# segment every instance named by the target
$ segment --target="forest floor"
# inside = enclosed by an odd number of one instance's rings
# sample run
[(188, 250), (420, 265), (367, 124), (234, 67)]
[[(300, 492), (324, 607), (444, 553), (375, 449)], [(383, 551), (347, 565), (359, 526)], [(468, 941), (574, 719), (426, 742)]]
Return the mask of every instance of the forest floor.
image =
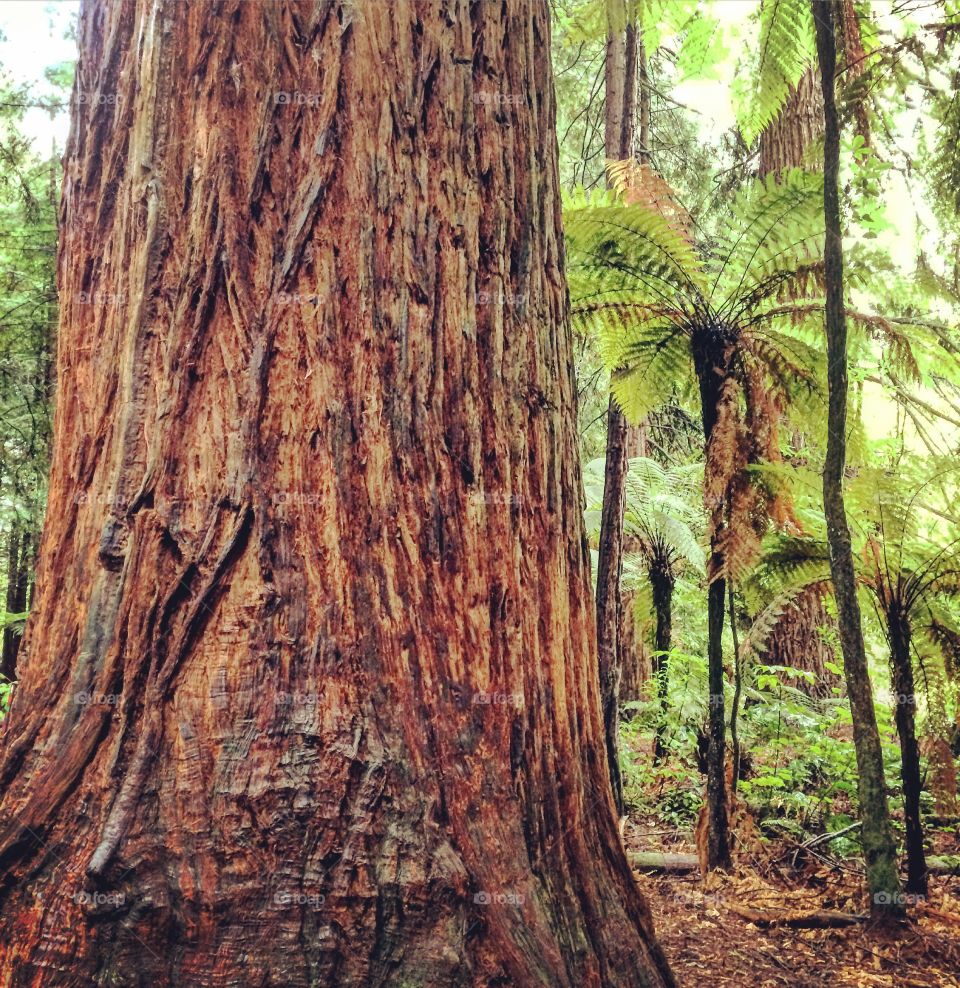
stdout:
[[(960, 988), (960, 877), (931, 877), (929, 894), (924, 901), (909, 906), (910, 920), (893, 930), (880, 929), (861, 918), (847, 926), (828, 928), (807, 925), (816, 914), (837, 919), (836, 913), (864, 916), (868, 911), (862, 876), (849, 863), (824, 857), (795, 860), (796, 843), (764, 841), (740, 852), (733, 872), (701, 880), (699, 873), (634, 872), (653, 913), (657, 934), (682, 988), (701, 985), (719, 988), (811, 988), (823, 986), (842, 988)], [(692, 832), (668, 828), (656, 817), (631, 817), (624, 826), (624, 838), (628, 851), (696, 854)], [(960, 840), (956, 834), (937, 834), (935, 844), (936, 853), (957, 853)]]

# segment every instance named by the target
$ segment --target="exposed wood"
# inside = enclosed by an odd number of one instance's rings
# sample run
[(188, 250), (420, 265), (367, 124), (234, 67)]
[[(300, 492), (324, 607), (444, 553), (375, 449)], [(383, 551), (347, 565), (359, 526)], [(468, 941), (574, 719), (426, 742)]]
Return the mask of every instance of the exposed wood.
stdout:
[(680, 872), (700, 871), (698, 856), (694, 854), (668, 854), (656, 852), (635, 852), (630, 855), (630, 864), (636, 870), (646, 870)]

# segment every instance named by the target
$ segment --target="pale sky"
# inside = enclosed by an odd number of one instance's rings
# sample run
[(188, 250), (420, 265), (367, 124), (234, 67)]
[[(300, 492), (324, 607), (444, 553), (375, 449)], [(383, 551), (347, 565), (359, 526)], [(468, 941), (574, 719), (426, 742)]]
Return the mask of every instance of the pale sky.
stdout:
[[(39, 97), (53, 94), (43, 75), (45, 67), (76, 59), (76, 42), (64, 37), (79, 11), (79, 0), (60, 0), (54, 3), (43, 0), (1, 0), (0, 5), (0, 31), (4, 37), (0, 44), (0, 64), (14, 83), (40, 83), (32, 88)], [(64, 110), (52, 121), (48, 112), (38, 109), (27, 110), (24, 126), (27, 133), (36, 139), (41, 148), (48, 149), (54, 137), (62, 149), (68, 130), (68, 114)]]

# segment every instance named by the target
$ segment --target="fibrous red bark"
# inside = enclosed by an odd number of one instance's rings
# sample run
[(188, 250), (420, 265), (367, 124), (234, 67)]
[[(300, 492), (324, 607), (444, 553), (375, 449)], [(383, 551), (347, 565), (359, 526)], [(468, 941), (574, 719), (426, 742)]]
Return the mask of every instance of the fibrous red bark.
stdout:
[(49, 508), (18, 687), (0, 749), (0, 986), (64, 986), (661, 985), (672, 983), (619, 841), (607, 779), (574, 416), (571, 343), (567, 322), (546, 2), (137, 2), (85, 4), (61, 217), (59, 387)]

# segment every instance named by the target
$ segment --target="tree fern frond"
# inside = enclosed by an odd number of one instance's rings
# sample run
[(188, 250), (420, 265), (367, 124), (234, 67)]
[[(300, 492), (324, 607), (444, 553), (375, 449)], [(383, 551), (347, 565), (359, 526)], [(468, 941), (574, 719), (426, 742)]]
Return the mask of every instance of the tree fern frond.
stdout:
[(813, 587), (829, 587), (829, 580), (820, 580), (791, 587), (777, 594), (765, 604), (752, 620), (749, 630), (740, 643), (741, 661), (762, 655), (766, 650), (771, 637), (780, 623), (785, 613), (789, 611), (799, 597)]
[(791, 88), (796, 86), (805, 70), (815, 60), (814, 31), (809, 0), (765, 0), (760, 10), (759, 36), (756, 59), (752, 69), (740, 80), (735, 81), (734, 93), (740, 130), (746, 144), (750, 145), (776, 117), (787, 101)]
[(616, 192), (628, 206), (641, 206), (660, 215), (673, 233), (693, 247), (693, 220), (688, 212), (678, 201), (674, 191), (651, 165), (630, 158), (622, 160), (607, 160), (608, 179)]
[(596, 273), (598, 277), (616, 275), (621, 287), (646, 292), (651, 300), (672, 301), (676, 294), (688, 295), (701, 292), (705, 286), (701, 261), (689, 240), (655, 209), (643, 204), (634, 205), (577, 209), (565, 214), (565, 234), (573, 266), (580, 266)]
[(601, 345), (601, 352), (611, 370), (611, 392), (629, 421), (637, 424), (656, 407), (664, 403), (677, 383), (690, 377), (692, 371), (688, 338), (681, 328), (671, 327), (658, 327), (644, 336), (638, 333), (628, 335), (616, 349), (605, 349)]
[(721, 301), (716, 305), (719, 312), (736, 300), (738, 308), (742, 308), (741, 300), (767, 279), (780, 277), (821, 260), (823, 246), (822, 175), (795, 169), (784, 172), (779, 181), (772, 175), (748, 184), (736, 197), (729, 210), (730, 223), (719, 239), (716, 254), (719, 259), (712, 295)]
[(752, 579), (758, 586), (763, 587), (766, 594), (775, 597), (802, 590), (812, 585), (826, 581), (830, 578), (829, 559), (829, 549), (826, 542), (819, 539), (778, 534), (770, 540), (765, 549), (762, 561), (754, 572)]

